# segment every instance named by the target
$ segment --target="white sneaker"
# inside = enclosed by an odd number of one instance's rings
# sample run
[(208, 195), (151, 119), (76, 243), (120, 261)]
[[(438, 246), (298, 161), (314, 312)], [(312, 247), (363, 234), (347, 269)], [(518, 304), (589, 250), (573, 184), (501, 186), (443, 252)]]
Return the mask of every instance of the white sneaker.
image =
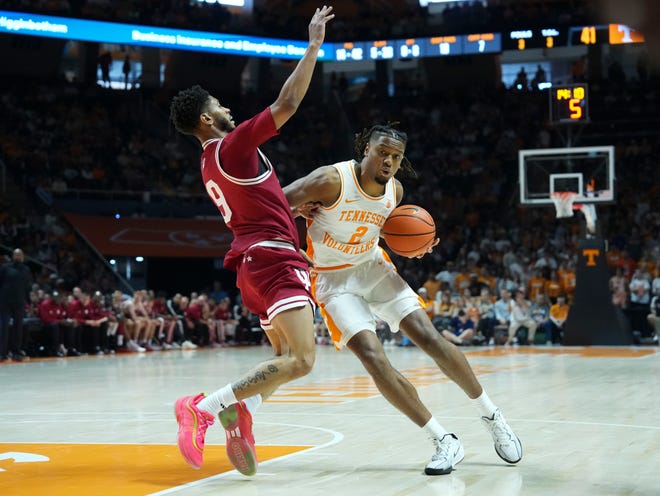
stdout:
[(464, 448), (456, 436), (451, 433), (443, 435), (442, 439), (433, 438), (436, 449), (431, 461), (425, 468), (425, 474), (430, 475), (440, 475), (449, 474), (457, 464), (463, 460), (464, 456)]
[(181, 348), (182, 349), (184, 350), (195, 349), (197, 348), (197, 345), (188, 340), (187, 340), (182, 343)]
[(494, 442), (494, 447), (497, 454), (506, 462), (514, 464), (520, 461), (522, 457), (522, 447), (519, 439), (507, 423), (499, 409), (497, 409), (492, 418), (485, 417), (481, 417), (482, 421), (490, 432)]
[(176, 342), (172, 342), (171, 345), (173, 349), (181, 349), (181, 345), (180, 344)]
[(146, 352), (146, 349), (137, 344), (134, 340), (130, 340), (127, 344), (127, 349), (130, 351), (142, 353)]
[(173, 349), (173, 346), (170, 344), (166, 342), (163, 342), (162, 347), (165, 350), (169, 350)]

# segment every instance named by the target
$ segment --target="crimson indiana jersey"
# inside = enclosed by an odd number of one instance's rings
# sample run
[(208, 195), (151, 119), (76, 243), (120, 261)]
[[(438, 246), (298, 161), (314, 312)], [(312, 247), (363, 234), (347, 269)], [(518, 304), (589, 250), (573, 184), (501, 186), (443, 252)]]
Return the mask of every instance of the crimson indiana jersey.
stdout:
[[(273, 166), (257, 146), (277, 133), (269, 107), (251, 119), (242, 123), (224, 138), (212, 139), (203, 143), (203, 151), (201, 159), (201, 173), (208, 194), (219, 210), (225, 222), (235, 236), (230, 249), (225, 258), (225, 267), (234, 270), (242, 253), (255, 243), (267, 240), (279, 239), (291, 243), (297, 250), (299, 246), (297, 229), (288, 203), (280, 185)], [(240, 178), (238, 172), (244, 173), (245, 169), (255, 164), (256, 176), (249, 178)]]

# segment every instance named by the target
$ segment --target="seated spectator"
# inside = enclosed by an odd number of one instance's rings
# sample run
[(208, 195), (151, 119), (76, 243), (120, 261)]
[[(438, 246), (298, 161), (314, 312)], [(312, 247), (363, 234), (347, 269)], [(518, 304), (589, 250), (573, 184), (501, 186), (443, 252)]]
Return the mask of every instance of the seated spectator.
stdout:
[(100, 291), (95, 291), (92, 297), (95, 313), (98, 318), (105, 317), (107, 320), (107, 327), (105, 333), (101, 332), (101, 345), (103, 349), (108, 351), (108, 353), (113, 354), (115, 353), (117, 345), (116, 341), (119, 323), (115, 313), (112, 309), (112, 305), (104, 296)]
[(39, 312), (40, 317), (44, 323), (44, 327), (51, 338), (51, 349), (54, 356), (62, 357), (65, 356), (81, 356), (76, 347), (77, 343), (75, 320), (68, 317), (64, 306), (64, 295), (58, 292), (53, 292), (52, 297), (46, 297), (40, 305)]
[(99, 314), (95, 305), (90, 296), (87, 292), (80, 292), (80, 304), (78, 316), (80, 324), (82, 328), (83, 338), (87, 343), (83, 349), (90, 354), (101, 355), (110, 350), (101, 348), (101, 334), (106, 335), (108, 318)]
[(117, 317), (122, 325), (123, 335), (123, 343), (128, 351), (143, 353), (147, 350), (138, 344), (137, 340), (145, 323), (144, 319), (138, 316), (136, 312), (133, 299), (119, 291), (113, 292), (113, 307), (117, 312)]
[(562, 289), (558, 274), (556, 269), (552, 269), (550, 272), (550, 276), (545, 285), (545, 292), (549, 299), (551, 304), (554, 304), (557, 300), (557, 298), (561, 292)]
[(473, 320), (469, 318), (468, 314), (464, 311), (460, 310), (457, 316), (453, 319), (451, 328), (442, 330), (441, 334), (449, 341), (459, 346), (462, 346), (470, 343), (475, 334), (474, 330), (475, 326)]
[(255, 343), (268, 344), (268, 341), (259, 321), (259, 317), (255, 314), (253, 314), (241, 300), (240, 304), (238, 305), (237, 312), (238, 321), (235, 332), (235, 340), (239, 343)]
[(434, 301), (429, 297), (427, 289), (424, 287), (420, 287), (417, 291), (418, 296), (423, 303), (423, 307), (428, 316), (431, 321), (433, 321), (434, 315)]
[(177, 327), (178, 320), (176, 316), (170, 314), (167, 305), (165, 293), (158, 293), (158, 295), (150, 301), (150, 310), (152, 317), (161, 322), (161, 330), (157, 336), (163, 348), (167, 350), (180, 347), (174, 340), (174, 334)]
[(652, 299), (650, 305), (650, 313), (647, 317), (648, 322), (650, 327), (653, 331), (653, 342), (658, 343), (660, 336), (660, 289), (658, 289)]
[(650, 290), (651, 288), (648, 275), (642, 268), (638, 268), (635, 272), (629, 284), (630, 294), (630, 299), (631, 307), (643, 306), (645, 307), (649, 305), (651, 300), (651, 294)]
[(451, 324), (451, 320), (457, 315), (456, 307), (452, 299), (451, 291), (448, 289), (437, 294), (440, 296), (440, 301), (436, 301), (435, 305), (436, 307), (434, 312), (435, 316), (433, 322), (434, 326), (440, 331), (443, 329), (449, 328)]
[(211, 346), (214, 347), (227, 346), (229, 340), (228, 338), (235, 340), (235, 332), (238, 320), (234, 318), (230, 305), (231, 303), (230, 298), (227, 296), (222, 298), (213, 311), (213, 328), (210, 332), (210, 338)]
[(506, 289), (501, 289), (500, 292), (501, 297), (496, 302), (494, 306), (495, 319), (497, 320), (494, 330), (494, 338), (488, 342), (489, 346), (497, 343), (495, 342), (501, 339), (497, 344), (503, 344), (507, 341), (511, 315), (511, 306), (512, 300), (510, 291)]
[(548, 281), (542, 276), (541, 270), (535, 269), (532, 274), (532, 277), (528, 281), (527, 286), (529, 297), (531, 301), (537, 301), (537, 294), (545, 294), (546, 282)]
[(563, 336), (564, 324), (568, 316), (569, 306), (566, 302), (565, 296), (563, 294), (557, 297), (557, 303), (551, 306), (548, 320), (544, 325), (546, 336), (546, 341), (548, 345), (560, 343), (561, 344), (563, 340)]
[(647, 337), (649, 333), (647, 331), (647, 319), (651, 297), (649, 275), (645, 272), (643, 268), (637, 268), (634, 273), (629, 285), (630, 295), (629, 306), (627, 310), (633, 332), (639, 333), (640, 336)]
[(494, 337), (494, 329), (498, 322), (495, 315), (494, 302), (488, 287), (482, 286), (480, 295), (476, 302), (479, 313), (479, 320), (477, 326), (477, 335), (482, 338), (481, 342), (490, 342)]
[(185, 322), (187, 329), (191, 336), (191, 341), (199, 346), (203, 346), (209, 343), (209, 317), (206, 313), (204, 307), (204, 301), (198, 297), (191, 300), (190, 305), (184, 310)]
[[(511, 303), (511, 311), (510, 322), (506, 344), (508, 345), (516, 343), (521, 344), (533, 344), (537, 326), (532, 316), (530, 303), (526, 300), (524, 291), (519, 289), (515, 294), (515, 296)], [(527, 338), (521, 341), (517, 337), (517, 333), (521, 327), (527, 328)]]
[(150, 300), (147, 291), (141, 290), (134, 293), (133, 302), (135, 314), (138, 319), (138, 329), (142, 329), (142, 334), (137, 333), (136, 338), (140, 347), (144, 348), (148, 351), (159, 351), (163, 348), (153, 340), (157, 333), (157, 329), (162, 329), (163, 322), (157, 319), (152, 317), (150, 310)]
[[(549, 321), (549, 311), (550, 311), (545, 294), (541, 293), (537, 293), (536, 297), (533, 302), (531, 306), (531, 314), (537, 326), (537, 329), (546, 329), (546, 326)], [(546, 342), (549, 335), (546, 330)]]
[(176, 293), (176, 295), (170, 300), (168, 300), (168, 311), (177, 318), (177, 327), (179, 330), (182, 340), (180, 346), (182, 350), (196, 349), (198, 346), (191, 341), (192, 335), (186, 323), (185, 313), (189, 305), (189, 298)]

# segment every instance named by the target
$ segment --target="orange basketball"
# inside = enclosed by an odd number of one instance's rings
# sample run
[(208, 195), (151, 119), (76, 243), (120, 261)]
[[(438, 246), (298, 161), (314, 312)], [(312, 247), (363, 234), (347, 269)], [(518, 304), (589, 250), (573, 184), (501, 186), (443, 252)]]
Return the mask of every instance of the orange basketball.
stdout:
[(415, 205), (402, 205), (393, 210), (383, 226), (382, 231), (383, 236), (388, 247), (395, 253), (399, 255), (411, 258), (419, 255), (424, 252), (431, 246), (435, 239), (436, 235), (436, 230), (434, 221), (430, 214), (424, 209)]

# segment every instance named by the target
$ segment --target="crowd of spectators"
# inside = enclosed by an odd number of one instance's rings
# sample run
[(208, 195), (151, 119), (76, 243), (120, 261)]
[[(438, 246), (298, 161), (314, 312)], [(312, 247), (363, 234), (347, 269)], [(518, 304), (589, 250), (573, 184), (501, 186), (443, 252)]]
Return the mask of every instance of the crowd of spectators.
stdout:
[[(232, 300), (227, 292), (217, 285), (207, 292), (194, 292), (187, 296), (179, 293), (170, 296), (141, 289), (128, 294), (118, 290), (110, 292), (88, 291), (76, 286), (70, 290), (60, 280), (50, 284), (33, 283), (29, 285), (25, 302), (22, 294), (18, 295), (20, 306), (24, 307), (23, 316), (19, 323), (14, 316), (5, 336), (6, 343), (0, 343), (0, 362), (9, 359), (20, 361), (34, 357), (75, 357), (83, 355), (100, 355), (127, 352), (143, 353), (149, 351), (174, 350), (190, 350), (202, 347), (219, 348), (236, 345), (267, 344), (257, 316), (251, 313), (238, 297)], [(6, 262), (2, 267), (16, 264), (16, 259), (12, 262)], [(0, 280), (4, 274), (0, 270)]]
[[(537, 90), (473, 87), (431, 93), (418, 75), (397, 76), (393, 97), (372, 81), (339, 106), (336, 100), (307, 100), (282, 134), (263, 147), (285, 185), (317, 166), (352, 157), (346, 135), (377, 123), (396, 121), (409, 136), (407, 155), (416, 170), (416, 177), (403, 177), (406, 203), (419, 204), (434, 214), (441, 244), (423, 260), (394, 258), (401, 273), (413, 288), (425, 288), (429, 312), (439, 331), (458, 344), (528, 342), (540, 334), (548, 342), (561, 342), (562, 297), (571, 304), (581, 219), (557, 220), (552, 209), (526, 209), (517, 204), (517, 150), (563, 146), (553, 128), (547, 124), (547, 94)], [(66, 83), (28, 84), (5, 81), (1, 100), (4, 118), (0, 122), (0, 150), (9, 172), (29, 200), (38, 203), (36, 192), (58, 195), (72, 190), (121, 191), (205, 198), (197, 170), (198, 145), (184, 137), (171, 137), (163, 95), (155, 100), (140, 91), (118, 92)], [(608, 80), (590, 82), (592, 121), (582, 136), (585, 145), (614, 144), (616, 149), (617, 205), (599, 208), (599, 226), (609, 242), (608, 260), (613, 276), (610, 287), (614, 303), (625, 311), (648, 309), (643, 318), (631, 318), (632, 330), (648, 335), (658, 323), (660, 248), (660, 135), (657, 118), (660, 96), (656, 86), (640, 74), (640, 81)], [(74, 287), (107, 303), (103, 311), (110, 312), (117, 281), (55, 209), (19, 207), (0, 203), (0, 230), (5, 248), (22, 247), (36, 283), (33, 313), (44, 300), (67, 306)], [(103, 324), (108, 328), (87, 344), (61, 330), (57, 348), (49, 348), (51, 354), (70, 350), (94, 353), (109, 348), (109, 335), (125, 336), (124, 346), (135, 351), (180, 343), (221, 345), (231, 326), (222, 329), (208, 317), (220, 307), (238, 321), (240, 303), (198, 295), (171, 297), (195, 309), (198, 324), (182, 329), (156, 312), (146, 311), (150, 324), (119, 326), (123, 319), (134, 322), (136, 317), (115, 311)], [(238, 122), (265, 106), (265, 95), (247, 93), (230, 102)], [(445, 11), (447, 17), (484, 8), (474, 3)], [(155, 295), (120, 297), (124, 300), (157, 302)], [(162, 3), (170, 14), (185, 6), (183, 2)], [(101, 2), (75, 2), (76, 8), (95, 9)], [(495, 2), (489, 6), (490, 15), (505, 7)], [(73, 2), (46, 2), (49, 6), (72, 6)], [(22, 2), (12, 2), (15, 9), (26, 7)], [(507, 318), (496, 310), (509, 309)], [(329, 89), (346, 91), (340, 84)], [(319, 336), (326, 336), (319, 322)], [(71, 319), (84, 327), (75, 315)]]

